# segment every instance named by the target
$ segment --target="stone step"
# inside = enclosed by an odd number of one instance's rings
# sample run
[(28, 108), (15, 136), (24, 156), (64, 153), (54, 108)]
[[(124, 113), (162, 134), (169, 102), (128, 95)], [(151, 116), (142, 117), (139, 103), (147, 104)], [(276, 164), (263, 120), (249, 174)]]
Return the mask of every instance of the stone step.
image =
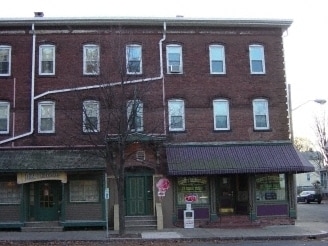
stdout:
[(22, 228), (21, 229), (22, 232), (58, 232), (63, 231), (63, 226), (60, 226), (58, 221), (39, 221), (35, 222), (26, 222)]
[(157, 221), (155, 216), (126, 216), (125, 219), (126, 230), (133, 230), (137, 231), (146, 230), (156, 230), (157, 228)]

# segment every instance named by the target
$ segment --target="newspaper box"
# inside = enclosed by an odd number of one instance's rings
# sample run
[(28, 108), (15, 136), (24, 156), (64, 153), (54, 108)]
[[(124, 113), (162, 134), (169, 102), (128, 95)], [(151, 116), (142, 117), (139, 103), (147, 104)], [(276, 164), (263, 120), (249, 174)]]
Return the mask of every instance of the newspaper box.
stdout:
[(184, 228), (194, 228), (194, 210), (191, 209), (191, 204), (186, 204), (187, 206), (186, 205), (186, 210), (184, 210)]

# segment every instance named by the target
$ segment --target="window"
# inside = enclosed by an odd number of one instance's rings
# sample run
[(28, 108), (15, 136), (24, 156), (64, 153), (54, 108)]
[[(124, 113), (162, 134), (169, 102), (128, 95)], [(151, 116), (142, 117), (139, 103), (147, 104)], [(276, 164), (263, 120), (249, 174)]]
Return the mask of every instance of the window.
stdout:
[(49, 102), (40, 102), (38, 106), (38, 132), (41, 133), (54, 133), (55, 131), (55, 103), (53, 102), (47, 101)]
[(264, 51), (264, 47), (261, 45), (250, 45), (249, 48), (250, 66), (251, 74), (265, 74), (265, 64)]
[(70, 202), (98, 202), (100, 197), (99, 196), (98, 180), (73, 180), (71, 181), (70, 182)]
[(169, 130), (172, 131), (184, 131), (185, 129), (185, 110), (184, 101), (182, 100), (170, 100), (169, 102), (168, 100), (168, 104), (169, 124)]
[(268, 105), (268, 101), (264, 99), (257, 99), (253, 100), (253, 109), (254, 125), (254, 129), (259, 130), (264, 130), (269, 129), (269, 122)]
[(185, 205), (187, 201), (188, 202), (192, 202), (194, 204), (208, 204), (209, 202), (209, 187), (208, 181), (206, 177), (197, 177), (189, 176), (187, 177), (178, 177), (177, 182), (177, 201), (179, 205)]
[(41, 45), (39, 48), (39, 74), (42, 75), (54, 75), (55, 73), (55, 46), (51, 45)]
[(83, 102), (83, 132), (97, 132), (100, 130), (99, 111), (99, 102), (95, 101), (87, 101)]
[(0, 76), (7, 76), (11, 75), (11, 48), (10, 46), (0, 45)]
[(10, 106), (8, 102), (0, 102), (0, 134), (8, 134), (9, 132), (9, 118)]
[(127, 104), (127, 118), (129, 130), (134, 131), (143, 131), (143, 104), (141, 101), (137, 100), (129, 100)]
[(179, 45), (170, 45), (168, 46), (167, 47), (167, 69), (168, 73), (182, 73), (182, 47)]
[(90, 45), (84, 45), (83, 50), (83, 74), (86, 75), (98, 75), (99, 73), (99, 46), (97, 45), (92, 45), (88, 44)]
[(224, 74), (226, 73), (225, 69), (225, 53), (224, 46), (220, 45), (211, 45), (209, 49), (210, 53), (210, 70), (211, 74)]
[(128, 45), (126, 48), (126, 59), (127, 73), (130, 74), (141, 74), (142, 72), (142, 47), (139, 45)]
[(214, 124), (214, 130), (228, 130), (230, 129), (229, 108), (229, 102), (226, 100), (214, 100), (213, 103)]
[(285, 175), (283, 174), (265, 174), (261, 175), (256, 175), (255, 180), (256, 178), (256, 199), (257, 201), (278, 200), (285, 200), (286, 198), (285, 179)]
[(19, 185), (15, 182), (0, 182), (0, 204), (19, 204), (21, 201), (20, 196), (20, 192)]

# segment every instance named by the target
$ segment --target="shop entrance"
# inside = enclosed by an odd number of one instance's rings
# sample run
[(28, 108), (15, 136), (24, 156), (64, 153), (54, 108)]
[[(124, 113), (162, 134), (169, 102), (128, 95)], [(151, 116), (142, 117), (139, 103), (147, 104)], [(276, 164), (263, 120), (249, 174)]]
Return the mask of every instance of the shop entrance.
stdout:
[(34, 220), (39, 221), (53, 221), (59, 219), (59, 215), (61, 196), (60, 181), (43, 181), (30, 184), (30, 205), (31, 211), (34, 216)]
[(226, 175), (218, 177), (217, 194), (217, 214), (247, 214), (248, 212), (249, 197), (248, 196), (248, 175)]

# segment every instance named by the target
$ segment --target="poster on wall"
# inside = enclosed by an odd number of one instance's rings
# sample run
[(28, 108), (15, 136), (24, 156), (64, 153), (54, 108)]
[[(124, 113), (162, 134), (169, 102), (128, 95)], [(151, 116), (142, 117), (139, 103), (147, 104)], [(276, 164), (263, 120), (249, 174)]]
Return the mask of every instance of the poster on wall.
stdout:
[(170, 187), (170, 183), (168, 179), (166, 178), (161, 178), (156, 184), (156, 186), (158, 190), (158, 197), (162, 198), (165, 197), (166, 192)]

